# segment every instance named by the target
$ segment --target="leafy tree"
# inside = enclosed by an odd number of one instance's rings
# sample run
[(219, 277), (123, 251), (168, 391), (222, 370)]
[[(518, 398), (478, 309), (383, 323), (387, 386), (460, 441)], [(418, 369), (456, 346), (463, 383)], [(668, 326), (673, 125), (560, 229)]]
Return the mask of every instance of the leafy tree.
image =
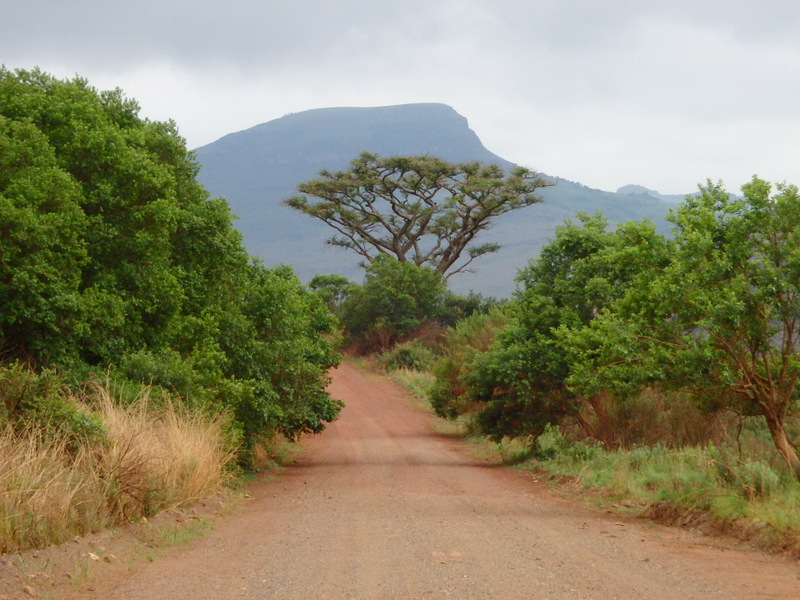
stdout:
[(445, 305), (439, 322), (446, 327), (453, 327), (460, 321), (469, 317), (475, 314), (487, 314), (504, 303), (492, 297), (484, 297), (482, 294), (471, 291), (467, 294), (458, 294), (448, 291), (445, 298)]
[(756, 177), (742, 188), (744, 199), (733, 198), (718, 184), (708, 183), (697, 197), (689, 197), (671, 216), (675, 233), (675, 253), (669, 265), (646, 285), (637, 285), (582, 339), (575, 340), (584, 362), (574, 378), (577, 384), (616, 386), (625, 378), (691, 390), (709, 407), (729, 406), (764, 418), (778, 451), (788, 465), (800, 479), (800, 461), (786, 428), (786, 418), (796, 407), (800, 369), (800, 201), (796, 186), (779, 184), (775, 195), (770, 184)]
[(560, 327), (580, 329), (586, 326), (621, 294), (644, 266), (662, 261), (667, 243), (651, 222), (626, 223), (613, 232), (607, 231), (608, 221), (600, 215), (578, 214), (579, 224), (568, 222), (557, 228), (554, 240), (543, 248), (538, 258), (518, 275), (520, 288), (508, 311), (509, 320), (487, 352), (475, 355), (471, 368), (464, 377), (473, 399), (485, 405), (477, 417), (483, 430), (494, 438), (541, 433), (546, 425), (568, 415), (577, 417), (585, 398), (577, 394), (567, 385), (570, 363), (566, 348), (558, 332)]
[(364, 284), (353, 291), (343, 305), (341, 320), (347, 336), (366, 350), (387, 349), (402, 338), (409, 335), (424, 322), (437, 320), (444, 304), (446, 289), (442, 276), (432, 268), (416, 266), (407, 262), (401, 262), (387, 255), (380, 255), (367, 267)]
[(193, 179), (196, 169), (173, 123), (155, 123), (137, 118), (138, 104), (124, 98), (120, 91), (98, 93), (82, 78), (62, 82), (38, 70), (12, 72), (2, 69), (0, 73), (0, 114), (12, 122), (32, 124), (48, 142), (49, 150), (71, 183), (85, 223), (80, 235), (89, 259), (80, 268), (80, 312), (75, 327), (82, 359), (95, 364), (119, 360), (124, 353), (142, 346), (166, 345), (169, 326), (179, 311), (183, 293), (172, 266), (173, 237), (182, 214), (181, 205), (204, 191)]
[(32, 123), (10, 120), (0, 114), (0, 308), (0, 353), (27, 361), (42, 359), (64, 360), (74, 353), (75, 313), (80, 300), (79, 292), (82, 270), (87, 261), (87, 250), (84, 236), (87, 224), (85, 216), (80, 207), (81, 194), (78, 184), (60, 166), (47, 138)]
[(303, 286), (288, 266), (268, 269), (258, 262), (250, 265), (240, 313), (223, 315), (219, 333), (220, 345), (226, 356), (222, 371), (232, 380), (248, 385), (252, 392), (232, 403), (239, 422), (244, 425), (245, 440), (251, 445), (266, 433), (277, 432), (293, 439), (303, 433), (318, 432), (324, 428), (324, 423), (335, 419), (342, 406), (339, 401), (331, 399), (325, 388), (328, 381), (327, 371), (339, 363), (339, 356), (322, 335), (331, 332), (333, 322), (322, 300)]
[(429, 266), (446, 276), (465, 271), (475, 258), (499, 250), (498, 244), (474, 245), (475, 236), (491, 226), (492, 219), (507, 212), (542, 201), (534, 191), (551, 184), (525, 168), (515, 168), (507, 177), (497, 165), (482, 166), (478, 162), (454, 164), (432, 156), (383, 157), (364, 152), (344, 171), (321, 171), (320, 178), (300, 184), (298, 188), (301, 193), (286, 200), (287, 205), (323, 221), (338, 232), (327, 243), (353, 250), (368, 261), (382, 254), (391, 255), (401, 262)]
[(68, 370), (76, 379), (95, 369), (163, 387), (189, 403), (231, 413), (247, 449), (261, 437), (281, 433), (289, 437), (320, 429), (337, 415), (341, 405), (325, 392), (327, 370), (339, 360), (325, 334), (332, 322), (322, 301), (301, 285), (289, 268), (267, 269), (247, 256), (224, 199), (212, 199), (195, 178), (199, 167), (173, 123), (152, 122), (138, 117), (139, 106), (119, 91), (97, 92), (84, 79), (58, 80), (38, 70), (13, 72), (0, 68), (0, 358), (20, 358), (39, 369)]
[(353, 283), (343, 275), (335, 274), (317, 274), (309, 281), (309, 288), (315, 292), (323, 301), (328, 307), (329, 311), (333, 314), (338, 315), (342, 305), (353, 291), (357, 288), (357, 284)]

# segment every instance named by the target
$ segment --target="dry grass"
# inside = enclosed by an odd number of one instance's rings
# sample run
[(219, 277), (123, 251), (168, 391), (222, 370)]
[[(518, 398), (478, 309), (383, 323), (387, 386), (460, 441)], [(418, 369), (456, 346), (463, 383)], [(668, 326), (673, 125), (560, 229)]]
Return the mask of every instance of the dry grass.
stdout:
[(0, 465), (0, 551), (5, 552), (36, 547), (63, 541), (78, 533), (96, 529), (107, 524), (108, 519), (96, 477), (85, 471), (89, 456), (86, 451), (79, 451), (77, 455), (71, 453), (66, 440), (47, 441), (38, 431), (27, 431), (18, 435), (8, 426), (0, 435), (0, 452), (4, 458)]
[(136, 518), (197, 500), (224, 482), (225, 466), (233, 459), (233, 453), (224, 443), (224, 419), (185, 411), (170, 403), (158, 410), (151, 410), (148, 395), (144, 394), (133, 404), (123, 407), (114, 402), (106, 387), (99, 387), (94, 390), (93, 404), (101, 414), (101, 419), (107, 429), (108, 444), (97, 457), (97, 472), (102, 474), (102, 480), (112, 513), (117, 520)]
[(96, 386), (83, 401), (85, 409), (99, 413), (106, 429), (105, 439), (76, 448), (67, 439), (47, 439), (38, 431), (15, 432), (9, 427), (0, 433), (0, 455), (4, 456), (0, 468), (0, 551), (8, 552), (58, 543), (80, 534), (154, 514), (162, 510), (188, 504), (210, 493), (224, 482), (234, 450), (225, 444), (225, 419), (185, 411), (170, 403), (156, 410), (152, 409), (145, 392), (134, 404), (124, 407), (115, 402), (107, 387)]

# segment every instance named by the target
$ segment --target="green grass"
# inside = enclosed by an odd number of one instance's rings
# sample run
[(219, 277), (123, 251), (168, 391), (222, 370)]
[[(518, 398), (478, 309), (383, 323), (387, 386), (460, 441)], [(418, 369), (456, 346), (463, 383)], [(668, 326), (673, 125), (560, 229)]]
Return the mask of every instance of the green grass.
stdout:
[(569, 476), (578, 480), (583, 488), (599, 490), (614, 501), (627, 500), (650, 505), (666, 503), (687, 509), (701, 509), (718, 518), (729, 521), (742, 520), (763, 523), (779, 531), (800, 532), (800, 483), (787, 470), (774, 467), (763, 460), (740, 458), (734, 452), (711, 445), (672, 449), (662, 446), (646, 446), (625, 450), (605, 450), (599, 445), (570, 441), (556, 428), (551, 428), (540, 437), (531, 452), (538, 457), (525, 464), (532, 468), (543, 468), (555, 478)]
[(431, 372), (425, 371), (420, 371), (404, 368), (392, 371), (392, 376), (394, 380), (407, 389), (419, 400), (425, 401), (427, 406), (427, 399), (428, 392), (435, 381), (435, 377)]

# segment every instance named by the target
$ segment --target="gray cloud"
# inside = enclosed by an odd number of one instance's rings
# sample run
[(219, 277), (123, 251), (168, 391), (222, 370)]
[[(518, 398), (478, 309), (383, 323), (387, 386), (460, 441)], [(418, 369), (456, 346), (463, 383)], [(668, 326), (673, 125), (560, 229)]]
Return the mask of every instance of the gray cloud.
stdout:
[(619, 0), (599, 3), (594, 0), (403, 0), (309, 0), (253, 2), (249, 0), (87, 0), (57, 1), (30, 0), (0, 5), (0, 58), (8, 67), (41, 67), (59, 76), (84, 75), (97, 87), (120, 87), (141, 102), (145, 116), (175, 119), (192, 146), (207, 143), (220, 136), (295, 111), (324, 106), (389, 104), (433, 100), (451, 104), (465, 116), (490, 149), (518, 162), (607, 190), (632, 182), (674, 193), (690, 191), (707, 177), (722, 178), (735, 188), (756, 172), (771, 179), (798, 181), (800, 122), (795, 100), (800, 92), (800, 5), (794, 0)]

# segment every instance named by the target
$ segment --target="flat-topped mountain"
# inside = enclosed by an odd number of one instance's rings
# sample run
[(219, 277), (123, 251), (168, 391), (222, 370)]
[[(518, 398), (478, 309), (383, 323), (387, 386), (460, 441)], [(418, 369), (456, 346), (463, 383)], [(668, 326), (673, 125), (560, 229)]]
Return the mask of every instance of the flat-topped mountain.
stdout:
[[(282, 205), (282, 201), (297, 192), (296, 185), (317, 176), (321, 169), (343, 169), (363, 151), (386, 155), (432, 154), (453, 162), (478, 161), (510, 168), (513, 163), (488, 151), (463, 116), (445, 104), (428, 103), (368, 108), (324, 108), (291, 114), (224, 137), (195, 151), (202, 168), (198, 178), (213, 195), (227, 198), (248, 250), (269, 265), (284, 263), (292, 265), (303, 281), (318, 273), (340, 273), (356, 281), (361, 281), (360, 257), (344, 249), (329, 247), (323, 242), (334, 233), (327, 225)], [(503, 246), (499, 252), (474, 262), (475, 273), (456, 275), (449, 281), (452, 289), (463, 292), (471, 289), (492, 296), (505, 297), (514, 289), (514, 276), (552, 235), (556, 226), (579, 210), (593, 212), (600, 209), (612, 222), (649, 218), (661, 225), (669, 205), (657, 198), (644, 194), (617, 194), (593, 189), (553, 176), (548, 177), (557, 184), (542, 191), (545, 202), (503, 215), (477, 242), (498, 242)]]

